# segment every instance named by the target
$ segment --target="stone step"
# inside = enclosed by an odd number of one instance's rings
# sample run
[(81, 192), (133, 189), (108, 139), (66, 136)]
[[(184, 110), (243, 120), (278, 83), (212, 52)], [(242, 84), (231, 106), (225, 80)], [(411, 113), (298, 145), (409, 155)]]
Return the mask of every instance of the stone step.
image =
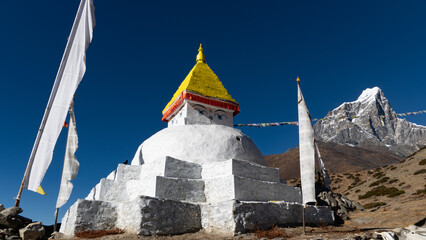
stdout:
[(129, 202), (115, 202), (95, 201), (79, 199), (70, 208), (63, 217), (60, 232), (65, 234), (68, 237), (72, 237), (77, 233), (84, 231), (106, 230), (118, 228), (129, 234), (148, 235), (171, 235), (195, 232), (201, 230), (200, 208), (198, 205), (184, 202), (155, 198), (145, 196), (141, 196)]
[(220, 202), (230, 200), (253, 201), (283, 201), (301, 203), (301, 193), (300, 188), (298, 188), (275, 182), (261, 181), (232, 175), (222, 177), (207, 179), (205, 181), (205, 196), (207, 202)]
[(155, 178), (149, 178), (142, 180), (135, 180), (119, 181), (107, 179), (103, 178), (91, 191), (85, 199), (88, 200), (104, 201), (115, 202), (120, 202), (131, 201), (141, 195), (151, 196), (155, 197), (156, 176)]
[(266, 167), (255, 163), (242, 160), (231, 159), (225, 161), (206, 164), (202, 166), (202, 179), (208, 179), (227, 176), (233, 175), (263, 181), (276, 182), (277, 184), (280, 180), (279, 177), (279, 169), (275, 168)]
[(158, 176), (137, 180), (118, 181), (107, 179), (102, 179), (92, 190), (86, 198), (86, 200), (92, 200), (116, 202), (122, 202), (131, 201), (142, 195), (162, 198), (174, 200), (179, 200), (193, 202), (205, 202), (204, 187), (204, 181), (202, 180), (162, 177), (163, 176)]
[(154, 163), (145, 164), (141, 165), (131, 165), (119, 164), (116, 173), (111, 173), (107, 178), (112, 180), (123, 181), (143, 179), (158, 176), (170, 177), (175, 178), (197, 179), (201, 179), (201, 166), (197, 164), (179, 160), (168, 156)]
[[(248, 202), (242, 201), (230, 200), (224, 202), (201, 204), (201, 221), (203, 229), (209, 232), (218, 233), (229, 233), (238, 234), (248, 232), (252, 232), (259, 229), (269, 229), (274, 226), (287, 227), (302, 226), (303, 205), (299, 203), (277, 202)], [(307, 205), (305, 209), (305, 221), (307, 226), (321, 226), (335, 223), (334, 214), (329, 206), (311, 206)]]
[(177, 178), (174, 178), (157, 176), (156, 187), (156, 192), (155, 197), (163, 198), (168, 199), (175, 200), (179, 200), (193, 202), (205, 202), (206, 200), (204, 192), (204, 188), (205, 184), (203, 180)]

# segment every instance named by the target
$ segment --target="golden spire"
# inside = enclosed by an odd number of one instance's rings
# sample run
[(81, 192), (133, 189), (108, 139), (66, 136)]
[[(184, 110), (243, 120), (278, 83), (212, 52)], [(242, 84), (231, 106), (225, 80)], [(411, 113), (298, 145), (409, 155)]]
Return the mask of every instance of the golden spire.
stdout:
[(201, 62), (205, 63), (205, 54), (204, 56), (203, 51), (202, 44), (200, 44), (200, 46), (198, 50), (199, 51), (196, 57), (196, 62), (202, 61)]
[(298, 76), (297, 77), (296, 81), (299, 82), (300, 82), (300, 80)]

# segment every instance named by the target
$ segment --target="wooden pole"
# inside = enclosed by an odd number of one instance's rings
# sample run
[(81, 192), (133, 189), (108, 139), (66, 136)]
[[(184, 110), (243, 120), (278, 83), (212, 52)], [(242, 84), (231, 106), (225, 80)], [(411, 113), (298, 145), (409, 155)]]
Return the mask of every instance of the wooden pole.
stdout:
[(59, 208), (56, 208), (55, 215), (54, 229), (53, 230), (55, 233), (57, 230), (57, 221)]
[(76, 24), (80, 21), (82, 13), (83, 7), (87, 0), (81, 0), (77, 14), (75, 19), (73, 25), (69, 39), (67, 43), (63, 57), (53, 86), (52, 90), (44, 116), (33, 147), (21, 184), (17, 195), (15, 198), (15, 206), (19, 208), (22, 193), (25, 183), (27, 180), (29, 172), (32, 167), (37, 150), (48, 118), (50, 113), (51, 108), (53, 104), (53, 100), (55, 99), (60, 82), (64, 73), (65, 65), (68, 59), (70, 53), (71, 47), (74, 41), (77, 29)]
[(307, 234), (306, 233), (305, 222), (305, 210), (306, 204), (303, 204), (302, 213), (302, 217), (303, 231), (303, 235)]

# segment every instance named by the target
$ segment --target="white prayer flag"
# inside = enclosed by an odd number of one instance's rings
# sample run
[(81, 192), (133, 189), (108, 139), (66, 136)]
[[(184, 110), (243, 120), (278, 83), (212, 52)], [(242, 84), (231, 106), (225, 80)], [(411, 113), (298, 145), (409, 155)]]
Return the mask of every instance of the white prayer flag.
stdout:
[(92, 39), (95, 20), (93, 0), (81, 0), (79, 7), (68, 41), (55, 81), (37, 138), (33, 148), (24, 179), (24, 187), (29, 190), (36, 191), (40, 184), (51, 162), (54, 148), (75, 92), (86, 70), (85, 59), (86, 51)]
[(315, 140), (315, 146), (318, 156), (319, 163), (321, 170), (321, 172), (323, 176), (324, 183), (324, 187), (329, 190), (331, 190), (330, 186), (331, 184), (329, 176), (327, 171), (325, 167), (325, 165), (321, 157), (321, 156), (317, 142)]
[(299, 134), (299, 143), (300, 165), (301, 181), (302, 197), (303, 203), (316, 202), (315, 193), (315, 162), (314, 139), (314, 132), (312, 127), (311, 118), (299, 85), (297, 83), (298, 89), (298, 112)]
[(73, 184), (69, 181), (74, 180), (77, 175), (79, 168), (79, 163), (75, 157), (75, 153), (78, 147), (78, 138), (76, 128), (76, 124), (73, 106), (72, 103), (69, 111), (70, 115), (70, 120), (68, 132), (64, 162), (59, 193), (56, 205), (56, 208), (59, 208), (65, 204), (68, 200), (71, 194), (73, 188)]

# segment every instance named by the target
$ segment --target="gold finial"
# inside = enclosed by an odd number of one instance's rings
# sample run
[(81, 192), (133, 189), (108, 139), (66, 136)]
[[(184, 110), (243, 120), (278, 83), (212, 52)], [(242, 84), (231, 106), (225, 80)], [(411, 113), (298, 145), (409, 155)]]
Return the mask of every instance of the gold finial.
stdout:
[(199, 51), (196, 57), (196, 62), (202, 61), (201, 62), (205, 63), (205, 54), (204, 56), (203, 51), (202, 44), (200, 44), (200, 46), (198, 50)]
[(299, 82), (300, 82), (300, 77), (299, 79), (298, 75), (296, 81)]

